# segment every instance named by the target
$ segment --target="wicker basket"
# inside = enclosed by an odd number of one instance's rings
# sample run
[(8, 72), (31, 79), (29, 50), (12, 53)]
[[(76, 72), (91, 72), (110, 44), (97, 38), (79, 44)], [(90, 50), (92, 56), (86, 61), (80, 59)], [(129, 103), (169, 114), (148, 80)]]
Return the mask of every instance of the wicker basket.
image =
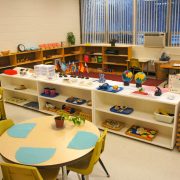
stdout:
[(87, 120), (91, 122), (92, 122), (92, 116), (90, 114), (82, 112), (80, 112), (79, 115), (80, 116), (84, 118), (86, 119), (84, 120)]
[(1, 51), (2, 56), (6, 56), (9, 55), (10, 51), (11, 50), (6, 50), (8, 51)]

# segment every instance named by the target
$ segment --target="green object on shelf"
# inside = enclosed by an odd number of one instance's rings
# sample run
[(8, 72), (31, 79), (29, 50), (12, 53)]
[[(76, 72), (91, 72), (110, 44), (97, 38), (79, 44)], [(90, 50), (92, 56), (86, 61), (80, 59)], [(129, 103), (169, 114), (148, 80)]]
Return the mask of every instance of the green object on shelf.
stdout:
[(70, 45), (75, 45), (75, 37), (73, 33), (74, 32), (68, 32), (67, 35), (67, 40)]
[(97, 58), (97, 62), (100, 63), (102, 63), (102, 56), (98, 56)]

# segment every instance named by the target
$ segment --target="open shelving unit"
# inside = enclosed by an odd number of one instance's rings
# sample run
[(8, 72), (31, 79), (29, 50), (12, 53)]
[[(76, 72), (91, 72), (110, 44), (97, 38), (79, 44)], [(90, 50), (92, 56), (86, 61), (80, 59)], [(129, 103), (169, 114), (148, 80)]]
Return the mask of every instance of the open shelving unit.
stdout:
[[(132, 47), (130, 46), (114, 46), (116, 47), (101, 45), (92, 45), (90, 46), (82, 45), (83, 51), (82, 49), (83, 54), (83, 58), (82, 61), (84, 61), (84, 55), (89, 56), (89, 62), (87, 62), (88, 66), (92, 72), (102, 72), (110, 74), (120, 74), (125, 70), (128, 68), (128, 61), (126, 61), (132, 57)], [(101, 57), (103, 61), (98, 63), (98, 57)]]
[[(86, 62), (88, 66), (89, 72), (101, 72), (111, 74), (121, 74), (124, 70), (128, 68), (128, 61), (126, 61), (132, 57), (132, 47), (130, 46), (117, 46), (113, 47), (106, 45), (93, 45), (89, 46), (85, 45), (76, 45), (74, 46), (61, 47), (55, 48), (29, 51), (21, 52), (11, 53), (8, 55), (4, 56), (0, 56), (0, 69), (1, 71), (8, 68), (12, 68), (18, 66), (32, 67), (36, 64), (55, 64), (54, 60), (56, 59), (60, 59), (62, 61), (66, 63), (79, 62), (84, 62), (84, 59), (85, 55), (89, 56), (89, 60), (90, 61)], [(107, 54), (107, 50), (116, 52), (116, 54)]]
[[(144, 98), (140, 96), (135, 96), (131, 94), (127, 95), (122, 93), (116, 94), (108, 93), (95, 90), (94, 93), (94, 99), (96, 99), (94, 103), (95, 115), (94, 119), (95, 123), (100, 129), (104, 129), (102, 125), (104, 119), (112, 119), (124, 123), (125, 126), (119, 131), (109, 130), (112, 132), (123, 136), (128, 137), (145, 142), (156, 145), (171, 149), (173, 149), (174, 145), (175, 139), (174, 135), (176, 131), (176, 126), (179, 103), (172, 103), (171, 101), (167, 102), (166, 100), (157, 100), (149, 98)], [(158, 131), (157, 137), (153, 141), (149, 141), (130, 136), (124, 133), (133, 125), (135, 125), (156, 130)], [(158, 109), (166, 109), (170, 111), (175, 114), (174, 122), (171, 124), (160, 122), (155, 119), (154, 114)], [(115, 105), (127, 106), (135, 109), (132, 113), (128, 115), (118, 113), (110, 112), (110, 108)]]
[[(118, 121), (124, 124), (124, 126), (121, 130), (117, 131), (109, 129), (110, 132), (133, 139), (145, 142), (151, 144), (170, 149), (173, 149), (175, 144), (176, 130), (177, 123), (180, 110), (180, 95), (174, 93), (175, 99), (170, 101), (167, 97), (168, 97), (168, 92), (159, 97), (138, 95), (131, 93), (137, 88), (131, 84), (129, 88), (124, 85), (123, 90), (117, 93), (113, 93), (101, 91), (96, 89), (100, 84), (92, 79), (93, 84), (90, 86), (81, 86), (80, 83), (81, 79), (79, 79), (71, 84), (72, 83), (67, 83), (61, 78), (56, 79), (51, 81), (43, 79), (35, 79), (31, 77), (22, 77), (19, 75), (10, 76), (1, 74), (1, 78), (2, 86), (4, 89), (4, 95), (7, 100), (13, 97), (22, 98), (27, 100), (21, 103), (12, 102), (8, 102), (24, 107), (24, 104), (28, 102), (35, 101), (39, 103), (39, 109), (34, 109), (41, 112), (52, 115), (56, 115), (56, 112), (48, 111), (45, 107), (47, 102), (52, 104), (58, 108), (56, 109), (61, 109), (62, 105), (65, 104), (70, 107), (74, 108), (88, 114), (92, 117), (92, 122), (97, 125), (101, 129), (105, 128), (102, 126), (103, 120), (110, 119)], [(157, 136), (151, 141), (149, 141), (135, 137), (127, 135), (126, 132), (132, 125), (135, 125), (156, 130), (158, 131)], [(169, 111), (174, 114), (174, 121), (170, 124), (162, 122), (156, 120), (153, 113), (160, 109), (164, 109)], [(133, 108), (134, 111), (130, 114), (127, 115), (118, 113), (111, 112), (110, 108), (115, 105), (126, 106)], [(66, 99), (71, 96), (93, 101), (92, 102), (92, 106), (88, 106), (85, 104), (79, 105), (66, 102)], [(55, 97), (46, 97), (41, 95), (46, 87), (55, 88), (58, 95)], [(14, 88), (22, 84), (25, 85), (28, 89), (20, 90), (15, 90)], [(113, 83), (112, 81), (108, 81), (109, 84)], [(91, 80), (83, 80), (88, 82)]]

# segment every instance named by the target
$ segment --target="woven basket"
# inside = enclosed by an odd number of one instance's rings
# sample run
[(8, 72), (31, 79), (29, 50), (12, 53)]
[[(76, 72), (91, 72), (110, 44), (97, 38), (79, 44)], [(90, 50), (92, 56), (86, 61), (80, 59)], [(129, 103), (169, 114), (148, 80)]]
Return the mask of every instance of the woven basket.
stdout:
[(80, 116), (83, 118), (85, 118), (85, 120), (87, 120), (91, 122), (92, 122), (92, 116), (90, 114), (82, 112), (80, 112), (79, 115)]

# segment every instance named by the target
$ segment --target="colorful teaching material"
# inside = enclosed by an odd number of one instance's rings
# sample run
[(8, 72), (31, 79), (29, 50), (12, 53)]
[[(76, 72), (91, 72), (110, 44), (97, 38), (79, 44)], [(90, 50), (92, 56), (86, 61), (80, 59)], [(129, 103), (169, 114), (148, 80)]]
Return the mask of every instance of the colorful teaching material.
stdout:
[(127, 135), (133, 136), (138, 138), (143, 139), (150, 141), (152, 141), (154, 139), (158, 132), (155, 130), (151, 129), (138, 126), (134, 125), (130, 127), (126, 132)]

